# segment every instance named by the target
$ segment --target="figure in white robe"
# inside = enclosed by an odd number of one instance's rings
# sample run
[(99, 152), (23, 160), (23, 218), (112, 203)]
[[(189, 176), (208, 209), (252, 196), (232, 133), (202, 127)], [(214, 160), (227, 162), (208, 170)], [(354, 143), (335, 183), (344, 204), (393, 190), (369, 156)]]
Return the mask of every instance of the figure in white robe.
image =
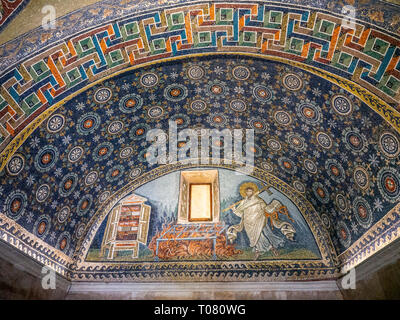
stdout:
[(279, 209), (282, 205), (278, 200), (274, 200), (269, 204), (267, 206), (266, 202), (255, 194), (257, 190), (254, 190), (254, 187), (248, 187), (246, 190), (246, 197), (231, 211), (236, 215), (241, 218), (240, 224), (229, 227), (228, 232), (228, 238), (231, 243), (237, 238), (237, 232), (241, 232), (244, 229), (249, 239), (251, 247), (255, 253), (255, 259), (259, 258), (259, 255), (265, 252), (271, 251), (274, 255), (278, 255), (276, 249), (283, 246), (285, 241), (284, 235), (288, 240), (293, 240), (295, 232), (294, 228), (290, 223), (276, 219), (271, 219), (272, 227), (276, 227), (282, 232), (284, 236), (274, 234), (271, 229), (267, 220), (266, 213), (272, 214), (275, 211)]

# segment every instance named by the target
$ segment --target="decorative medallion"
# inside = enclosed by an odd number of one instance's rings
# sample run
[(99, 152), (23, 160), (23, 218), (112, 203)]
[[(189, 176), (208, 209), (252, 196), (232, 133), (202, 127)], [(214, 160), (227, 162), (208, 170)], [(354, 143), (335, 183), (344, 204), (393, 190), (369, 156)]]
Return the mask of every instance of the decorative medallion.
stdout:
[(26, 193), (20, 190), (14, 190), (9, 194), (5, 200), (4, 205), (4, 209), (3, 209), (7, 216), (11, 218), (16, 221), (25, 213), (25, 210), (28, 203), (27, 201), (27, 197)]
[(274, 113), (274, 118), (276, 122), (280, 125), (285, 126), (289, 126), (292, 122), (292, 118), (288, 112), (281, 110), (279, 110)]
[(60, 196), (65, 197), (69, 196), (74, 190), (77, 184), (79, 179), (77, 174), (73, 173), (69, 173), (62, 179), (59, 185), (59, 189), (58, 189)]
[(140, 81), (141, 85), (145, 87), (152, 87), (158, 84), (159, 79), (158, 75), (152, 72), (148, 73), (146, 73), (141, 76)]
[(87, 135), (93, 133), (100, 125), (101, 120), (99, 115), (98, 114), (93, 112), (88, 112), (90, 113), (86, 113), (83, 115), (78, 119), (77, 128), (78, 133), (82, 135)]
[(365, 190), (369, 188), (370, 181), (369, 179), (369, 175), (366, 169), (362, 167), (356, 167), (354, 170), (353, 174), (353, 178), (355, 183), (360, 189)]
[(56, 133), (63, 129), (63, 128), (65, 124), (65, 118), (63, 115), (59, 114), (55, 114), (48, 119), (47, 124), (47, 130), (51, 133)]
[(115, 121), (111, 122), (107, 129), (108, 133), (112, 135), (120, 133), (123, 130), (124, 126), (123, 122), (119, 121)]
[(196, 65), (189, 67), (189, 69), (187, 70), (187, 74), (190, 79), (195, 80), (199, 80), (203, 78), (205, 74), (205, 73), (204, 69), (201, 66)]
[(65, 223), (68, 219), (69, 217), (71, 212), (69, 207), (68, 206), (64, 206), (64, 207), (60, 209), (56, 215), (58, 224), (62, 224)]
[(103, 88), (100, 88), (95, 91), (94, 98), (95, 101), (100, 104), (104, 104), (108, 102), (111, 99), (112, 95), (112, 90), (106, 87), (101, 87)]
[(273, 95), (272, 91), (269, 87), (262, 85), (256, 85), (253, 89), (253, 97), (260, 102), (264, 103), (269, 101), (272, 99)]
[(319, 201), (325, 204), (329, 202), (330, 198), (327, 190), (324, 185), (323, 185), (319, 182), (314, 182), (312, 186), (312, 189), (315, 195)]
[(109, 142), (104, 142), (97, 145), (94, 149), (92, 153), (93, 159), (96, 161), (102, 161), (110, 157), (113, 152), (114, 148), (113, 144)]
[(232, 69), (232, 73), (233, 77), (237, 80), (247, 80), (250, 76), (251, 72), (250, 72), (249, 68), (248, 68), (244, 66), (237, 66)]
[(59, 156), (59, 153), (56, 147), (51, 145), (47, 145), (39, 150), (40, 151), (36, 154), (34, 164), (36, 169), (41, 172), (47, 172), (53, 168), (57, 161)]
[(79, 200), (76, 211), (79, 216), (83, 216), (84, 215), (89, 211), (91, 207), (93, 202), (93, 198), (92, 195), (88, 194), (84, 196)]
[(398, 170), (393, 168), (388, 167), (384, 167), (378, 172), (377, 179), (378, 187), (381, 194), (386, 200), (392, 203), (397, 203), (400, 199), (400, 174)]
[(133, 113), (138, 110), (143, 106), (143, 99), (140, 95), (133, 93), (132, 94), (124, 95), (126, 96), (122, 97), (119, 103), (119, 110), (124, 113), (128, 114)]
[(353, 212), (356, 219), (359, 225), (364, 228), (367, 229), (371, 226), (373, 220), (371, 207), (365, 199), (361, 197), (356, 197), (353, 202)]
[(71, 149), (71, 150), (68, 154), (68, 161), (72, 163), (74, 163), (80, 160), (82, 157), (84, 153), (84, 149), (80, 146), (76, 146)]
[(174, 102), (180, 101), (186, 98), (188, 94), (188, 89), (184, 86), (180, 84), (174, 84), (167, 86), (164, 90), (164, 97), (168, 100)]
[(36, 200), (41, 203), (42, 202), (43, 202), (49, 197), (50, 193), (50, 187), (48, 184), (44, 184), (40, 186), (39, 187), (36, 192)]
[(246, 109), (246, 104), (244, 100), (239, 99), (235, 99), (231, 101), (229, 105), (231, 109), (232, 110), (236, 112), (244, 112)]
[(338, 183), (340, 183), (344, 182), (345, 178), (346, 178), (344, 169), (343, 168), (341, 164), (335, 159), (328, 159), (325, 163), (325, 169), (328, 174), (332, 180)]
[(18, 153), (17, 153), (13, 155), (7, 164), (6, 168), (9, 175), (15, 176), (19, 174), (24, 168), (25, 163), (25, 159), (23, 155)]
[(292, 73), (289, 73), (284, 76), (282, 81), (285, 88), (292, 91), (297, 91), (301, 89), (303, 85), (303, 82), (301, 78), (297, 75)]
[(332, 147), (333, 143), (332, 138), (327, 134), (323, 132), (318, 132), (316, 136), (316, 139), (319, 145), (325, 149), (329, 149)]
[(398, 138), (392, 133), (387, 131), (381, 134), (379, 138), (379, 147), (380, 149), (387, 158), (395, 158), (399, 155), (400, 151), (400, 146)]
[(343, 116), (347, 116), (351, 114), (353, 110), (352, 101), (351, 103), (350, 99), (345, 96), (341, 95), (336, 95), (331, 99), (333, 109), (338, 115)]
[(202, 112), (206, 110), (207, 106), (206, 102), (202, 100), (194, 100), (190, 105), (191, 109), (196, 112)]

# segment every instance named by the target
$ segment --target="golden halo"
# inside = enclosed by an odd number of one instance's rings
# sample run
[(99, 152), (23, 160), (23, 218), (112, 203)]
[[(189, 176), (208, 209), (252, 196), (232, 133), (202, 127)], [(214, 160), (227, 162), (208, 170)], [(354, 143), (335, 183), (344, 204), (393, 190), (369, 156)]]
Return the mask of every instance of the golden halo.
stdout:
[(253, 189), (254, 193), (258, 192), (258, 187), (255, 183), (251, 182), (246, 182), (242, 184), (241, 183), (239, 191), (241, 196), (244, 198), (246, 198), (246, 190), (249, 188)]

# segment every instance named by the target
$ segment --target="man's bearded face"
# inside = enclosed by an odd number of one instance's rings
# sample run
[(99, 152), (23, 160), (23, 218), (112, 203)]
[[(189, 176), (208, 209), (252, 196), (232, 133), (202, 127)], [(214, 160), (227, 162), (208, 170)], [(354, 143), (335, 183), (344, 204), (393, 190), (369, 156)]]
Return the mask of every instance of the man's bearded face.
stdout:
[(249, 188), (246, 190), (246, 193), (247, 197), (251, 197), (254, 193), (253, 189)]

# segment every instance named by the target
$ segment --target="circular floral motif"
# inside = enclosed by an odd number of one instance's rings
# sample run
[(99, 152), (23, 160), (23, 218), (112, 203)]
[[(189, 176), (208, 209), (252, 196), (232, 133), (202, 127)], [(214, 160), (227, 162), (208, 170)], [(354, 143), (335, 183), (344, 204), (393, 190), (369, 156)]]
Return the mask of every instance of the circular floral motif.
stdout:
[[(119, 179), (123, 174), (125, 170), (123, 166), (121, 165), (117, 165), (109, 169), (106, 175), (106, 180), (110, 182)], [(146, 149), (145, 151), (147, 151)]]
[(201, 79), (205, 75), (205, 71), (204, 70), (201, 66), (195, 65), (193, 66), (192, 66), (187, 70), (187, 74), (189, 78), (193, 80), (197, 80)]
[(244, 112), (246, 109), (246, 105), (245, 101), (244, 101), (240, 99), (235, 99), (231, 101), (229, 105), (232, 110), (236, 112)]
[(144, 139), (146, 138), (147, 133), (149, 129), (149, 127), (148, 125), (143, 123), (139, 123), (131, 128), (129, 134), (130, 137), (135, 140)]
[(25, 158), (20, 154), (14, 154), (7, 164), (7, 171), (10, 175), (15, 176), (19, 174), (23, 169), (25, 164)]
[(96, 161), (101, 161), (106, 159), (112, 155), (114, 149), (113, 145), (109, 142), (104, 142), (96, 146), (92, 153), (93, 159)]
[(366, 200), (360, 197), (358, 197), (354, 199), (353, 204), (353, 211), (356, 219), (360, 226), (366, 229), (367, 229), (371, 226), (373, 218), (372, 215), (372, 211), (370, 206)]
[(344, 181), (345, 179), (345, 172), (342, 166), (337, 160), (333, 159), (328, 159), (325, 164), (325, 168), (328, 174), (332, 180), (338, 183), (340, 183)]
[(221, 127), (226, 126), (227, 120), (226, 116), (222, 113), (213, 113), (209, 115), (207, 121), (212, 125), (216, 127)]
[(184, 128), (188, 126), (190, 122), (190, 117), (184, 114), (177, 114), (171, 117), (170, 116), (170, 121), (174, 121), (178, 129)]
[(124, 124), (120, 121), (114, 121), (110, 123), (107, 130), (109, 134), (113, 135), (118, 133), (121, 132), (124, 126)]
[[(152, 156), (152, 155), (148, 149), (143, 149), (139, 154), (137, 158), (140, 162), (144, 163), (154, 161), (154, 159), (150, 159), (149, 161), (149, 157)], [(178, 148), (184, 145), (184, 142), (179, 142), (178, 144)], [(110, 175), (109, 179), (110, 179), (114, 180)]]
[(357, 167), (354, 169), (353, 176), (354, 180), (357, 186), (363, 190), (368, 189), (370, 183), (369, 178), (368, 172), (362, 167)]
[(108, 191), (104, 191), (104, 192), (100, 194), (99, 198), (99, 202), (102, 203), (109, 197), (111, 193)]
[(400, 195), (400, 175), (399, 171), (393, 168), (385, 167), (379, 170), (377, 177), (378, 181), (378, 187), (383, 197), (388, 201), (392, 203), (398, 202)]
[(322, 112), (320, 108), (316, 105), (312, 103), (308, 102), (303, 102), (296, 105), (296, 111), (298, 116), (305, 122), (309, 124), (314, 125), (322, 121)]
[(119, 109), (124, 113), (128, 113), (126, 114), (132, 113), (139, 109), (143, 106), (143, 100), (141, 96), (137, 94), (133, 93), (131, 94), (126, 95), (120, 100), (119, 105)]
[(291, 73), (289, 73), (284, 76), (282, 81), (285, 88), (292, 91), (297, 91), (301, 89), (303, 85), (303, 81), (302, 80), (298, 75)]
[(141, 169), (139, 168), (135, 168), (133, 169), (132, 169), (129, 175), (130, 178), (133, 179), (140, 175), (141, 173)]
[(333, 142), (330, 136), (327, 134), (323, 132), (318, 132), (316, 136), (316, 139), (319, 145), (324, 148), (326, 149), (330, 149), (332, 147), (333, 143)]
[(312, 189), (315, 195), (319, 201), (325, 204), (329, 202), (329, 195), (327, 190), (322, 184), (318, 182), (314, 182), (312, 186)]
[(326, 214), (322, 214), (321, 217), (321, 219), (326, 229), (329, 229), (331, 225), (331, 222), (329, 216)]
[(48, 145), (39, 150), (39, 151), (36, 155), (34, 164), (36, 169), (41, 172), (46, 172), (50, 170), (56, 163), (58, 159), (59, 153), (56, 147), (55, 147), (51, 145)]
[(206, 110), (207, 106), (206, 102), (202, 100), (194, 100), (191, 104), (190, 106), (193, 111), (198, 112), (202, 112)]
[(271, 100), (273, 96), (272, 90), (268, 87), (263, 85), (256, 85), (253, 89), (253, 97), (257, 100), (263, 103)]
[(90, 112), (83, 115), (78, 119), (77, 130), (79, 134), (83, 135), (87, 135), (94, 132), (99, 126), (101, 122), (100, 116), (96, 113), (92, 112)]
[(288, 158), (286, 157), (281, 157), (278, 159), (278, 163), (283, 170), (291, 174), (293, 174), (297, 172), (297, 168), (294, 162)]
[(62, 224), (66, 222), (69, 217), (71, 212), (69, 207), (68, 206), (64, 206), (66, 207), (61, 208), (59, 212), (56, 214), (58, 223)]
[(57, 248), (62, 251), (65, 252), (69, 249), (70, 243), (70, 236), (68, 232), (66, 231), (65, 231), (58, 237), (57, 244)]
[(50, 193), (50, 187), (48, 184), (44, 184), (40, 186), (39, 187), (36, 192), (36, 200), (39, 202), (43, 202), (49, 197)]
[(262, 162), (261, 165), (261, 166), (264, 170), (268, 172), (272, 172), (273, 171), (273, 167), (270, 163), (266, 162)]
[(60, 131), (64, 127), (65, 123), (65, 118), (63, 115), (59, 114), (54, 114), (56, 115), (51, 116), (47, 122), (47, 130), (51, 133), (56, 133)]
[(297, 191), (301, 193), (305, 193), (306, 189), (304, 184), (301, 182), (297, 180), (293, 182), (293, 186)]
[(175, 102), (180, 101), (186, 98), (188, 94), (188, 91), (186, 87), (180, 84), (174, 84), (167, 86), (164, 90), (164, 96), (167, 100)]
[(332, 106), (334, 110), (338, 115), (343, 116), (345, 116), (350, 115), (353, 109), (352, 102), (346, 97), (342, 95), (337, 95), (332, 98)]
[(71, 150), (68, 154), (68, 161), (72, 163), (77, 162), (82, 157), (84, 153), (84, 149), (80, 146), (75, 146), (75, 147), (71, 149)]
[(250, 74), (250, 70), (246, 67), (244, 66), (237, 66), (232, 69), (232, 74), (235, 79), (240, 80), (245, 80), (249, 78), (251, 73)]
[(86, 228), (85, 222), (84, 224), (83, 222), (79, 224), (76, 229), (74, 235), (77, 240), (81, 239), (84, 236)]
[(274, 139), (269, 139), (267, 142), (267, 146), (271, 149), (275, 151), (279, 151), (281, 149), (281, 145), (280, 142)]
[(146, 73), (141, 76), (140, 81), (141, 85), (142, 85), (145, 87), (151, 87), (155, 86), (158, 82), (159, 81), (159, 77), (154, 73)]
[(121, 150), (119, 155), (121, 159), (124, 159), (130, 157), (133, 153), (133, 148), (131, 147), (126, 147)]
[(268, 128), (268, 125), (265, 120), (258, 118), (250, 118), (248, 121), (248, 123), (249, 127), (255, 130), (255, 132), (261, 133), (265, 132)]
[(244, 147), (246, 151), (246, 155), (253, 153), (254, 157), (261, 157), (262, 153), (262, 151), (260, 147), (253, 143), (246, 143), (244, 146)]
[(11, 218), (16, 221), (17, 220), (24, 214), (27, 204), (27, 196), (25, 192), (19, 190), (15, 190), (10, 193), (7, 197), (4, 203), (4, 210), (7, 216)]
[(360, 133), (358, 129), (347, 128), (342, 133), (343, 137), (343, 141), (345, 144), (346, 148), (356, 155), (363, 153), (368, 150), (367, 141), (364, 135)]
[(228, 89), (224, 82), (218, 81), (212, 81), (214, 82), (209, 82), (206, 88), (206, 93), (215, 97), (218, 97), (223, 96), (228, 93)]
[(293, 148), (298, 151), (303, 151), (305, 150), (307, 146), (306, 147), (305, 139), (299, 135), (295, 133), (289, 133), (286, 138), (287, 143)]
[(89, 172), (85, 178), (85, 184), (87, 185), (91, 185), (96, 182), (96, 179), (97, 181), (99, 175), (97, 171), (92, 171), (90, 172)]
[(313, 174), (317, 173), (317, 165), (314, 163), (315, 162), (309, 159), (305, 159), (303, 163), (305, 169), (309, 172)]
[(76, 186), (78, 182), (78, 175), (74, 173), (69, 173), (63, 178), (59, 185), (59, 193), (62, 197), (66, 197), (70, 195), (72, 193)]
[(387, 131), (382, 133), (379, 139), (379, 147), (380, 149), (386, 157), (390, 158), (394, 158), (398, 156), (400, 152), (400, 145), (399, 141), (396, 136), (392, 133)]
[(338, 210), (345, 213), (348, 209), (349, 207), (347, 199), (344, 195), (340, 194), (337, 194), (335, 200)]
[(86, 214), (90, 209), (92, 205), (93, 201), (92, 195), (88, 194), (84, 196), (83, 196), (78, 203), (77, 208), (77, 214), (80, 216), (82, 216)]
[(112, 92), (111, 89), (104, 87), (97, 89), (94, 95), (94, 98), (97, 103), (102, 104), (106, 103), (110, 100), (112, 96)]
[(44, 238), (48, 233), (51, 227), (51, 218), (47, 215), (41, 215), (36, 221), (33, 228), (35, 235), (39, 237), (40, 238)]
[(155, 119), (160, 117), (163, 116), (164, 112), (164, 109), (160, 106), (152, 106), (154, 107), (150, 107), (147, 113), (150, 118)]
[(281, 110), (279, 110), (274, 113), (274, 118), (276, 122), (280, 125), (287, 126), (291, 124), (292, 122), (292, 118), (288, 112)]
[(343, 221), (339, 221), (337, 224), (337, 234), (339, 238), (340, 243), (346, 248), (350, 246), (351, 242), (351, 235), (349, 230), (347, 226)]

